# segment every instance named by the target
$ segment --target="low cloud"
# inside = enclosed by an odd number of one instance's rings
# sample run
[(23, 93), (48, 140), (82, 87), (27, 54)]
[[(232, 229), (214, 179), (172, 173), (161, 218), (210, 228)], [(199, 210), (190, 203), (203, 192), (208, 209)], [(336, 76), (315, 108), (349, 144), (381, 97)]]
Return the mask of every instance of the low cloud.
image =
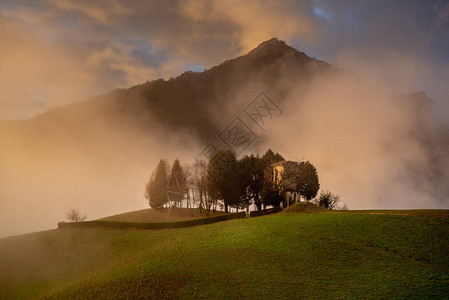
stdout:
[[(317, 0), (276, 2), (270, 1), (244, 2), (231, 0), (225, 1), (196, 1), (184, 0), (128, 2), (119, 0), (109, 1), (98, 1), (42, 0), (30, 2), (3, 1), (0, 9), (2, 37), (0, 48), (2, 91), (0, 98), (0, 119), (27, 118), (40, 111), (43, 103), (44, 110), (106, 92), (115, 88), (132, 86), (149, 80), (174, 76), (188, 69), (210, 67), (230, 58), (247, 52), (271, 37), (277, 37), (301, 50), (331, 62), (337, 62), (344, 66), (349, 60), (342, 58), (352, 56), (366, 58), (373, 52), (380, 58), (374, 61), (387, 78), (399, 65), (391, 66), (390, 61), (383, 61), (380, 54), (397, 53), (420, 60), (426, 71), (417, 73), (417, 86), (411, 86), (411, 90), (418, 90), (429, 73), (446, 74), (436, 69), (449, 63), (448, 53), (449, 41), (447, 15), (448, 5), (439, 1), (432, 1), (419, 3), (376, 1), (376, 5), (351, 1), (330, 2)], [(429, 94), (440, 98), (442, 88), (434, 82), (427, 85)], [(37, 105), (26, 105), (33, 100)], [(368, 64), (374, 60), (366, 59)]]
[[(449, 40), (446, 3), (441, 2), (379, 1), (375, 4), (357, 1), (260, 1), (256, 2), (179, 0), (130, 2), (52, 0), (25, 2), (3, 1), (0, 10), (0, 90), (0, 119), (28, 118), (57, 106), (80, 100), (118, 88), (127, 87), (162, 77), (175, 76), (188, 69), (208, 68), (252, 49), (263, 41), (275, 36), (309, 54), (354, 71), (355, 77), (317, 78), (305, 90), (287, 79), (278, 86), (289, 92), (283, 101), (284, 116), (277, 122), (273, 122), (261, 136), (260, 153), (271, 147), (291, 159), (308, 159), (317, 166), (323, 187), (341, 195), (351, 208), (388, 208), (447, 207), (447, 202), (441, 201), (447, 179), (447, 145), (427, 147), (410, 134), (416, 124), (402, 106), (395, 104), (396, 94), (426, 91), (434, 100), (433, 118), (448, 127)], [(204, 147), (203, 141), (189, 140), (195, 126), (180, 130), (182, 122), (167, 137), (158, 124), (151, 124), (152, 134), (125, 125), (120, 118), (112, 119), (114, 126), (94, 118), (94, 127), (69, 133), (48, 123), (43, 128), (53, 131), (48, 140), (42, 140), (39, 132), (34, 132), (28, 143), (20, 138), (2, 149), (0, 176), (9, 180), (0, 180), (0, 201), (4, 231), (1, 235), (27, 231), (40, 221), (39, 229), (53, 228), (69, 206), (76, 206), (91, 219), (145, 206), (142, 187), (160, 158), (188, 160)], [(245, 77), (247, 70), (241, 69), (234, 78), (240, 86), (218, 91), (217, 111), (205, 118), (208, 129), (223, 128), (261, 91), (274, 87), (277, 82), (267, 82), (265, 74), (253, 76), (254, 82)], [(103, 137), (76, 143), (78, 137), (87, 133)], [(180, 102), (175, 100), (158, 111), (163, 117), (169, 107)], [(178, 115), (170, 115), (165, 121), (177, 120)], [(209, 111), (204, 109), (195, 121)], [(70, 114), (76, 123), (77, 114)], [(15, 222), (14, 229), (7, 227)]]
[(271, 124), (267, 138), (267, 145), (276, 145), (276, 149), (291, 159), (300, 160), (307, 159), (317, 166), (322, 187), (341, 195), (345, 202), (353, 209), (382, 208), (442, 208), (448, 205), (445, 195), (446, 191), (445, 187), (449, 178), (447, 172), (435, 171), (435, 160), (442, 165), (447, 165), (449, 161), (445, 153), (429, 155), (430, 151), (435, 151), (434, 141), (424, 140), (420, 134), (426, 114), (415, 112), (418, 107), (412, 98), (404, 98), (391, 92), (375, 81), (357, 79), (352, 76), (317, 77), (304, 89), (292, 89), (287, 99), (284, 116), (281, 121)]

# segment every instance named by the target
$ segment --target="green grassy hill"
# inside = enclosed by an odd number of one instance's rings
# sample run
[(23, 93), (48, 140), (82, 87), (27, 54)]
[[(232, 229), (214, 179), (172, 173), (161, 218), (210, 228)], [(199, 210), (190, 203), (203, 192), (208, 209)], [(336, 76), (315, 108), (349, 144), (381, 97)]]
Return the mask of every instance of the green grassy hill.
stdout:
[(333, 213), (282, 213), (256, 218), (247, 218), (194, 227), (162, 230), (113, 229), (85, 228), (56, 230), (0, 239), (0, 299), (32, 298), (147, 298), (179, 297), (184, 298), (210, 297), (229, 298), (251, 297), (256, 298), (392, 298), (446, 298), (449, 292), (449, 213), (445, 211), (429, 211), (425, 214), (394, 214), (378, 212), (374, 214), (353, 212)]
[(132, 222), (144, 223), (147, 222), (172, 222), (188, 220), (205, 217), (212, 216), (217, 216), (225, 213), (220, 211), (212, 212), (213, 211), (207, 212), (204, 210), (201, 211), (197, 208), (193, 209), (181, 208), (173, 208), (170, 210), (167, 208), (161, 211), (149, 208), (136, 211), (119, 214), (100, 219), (98, 220), (107, 221)]

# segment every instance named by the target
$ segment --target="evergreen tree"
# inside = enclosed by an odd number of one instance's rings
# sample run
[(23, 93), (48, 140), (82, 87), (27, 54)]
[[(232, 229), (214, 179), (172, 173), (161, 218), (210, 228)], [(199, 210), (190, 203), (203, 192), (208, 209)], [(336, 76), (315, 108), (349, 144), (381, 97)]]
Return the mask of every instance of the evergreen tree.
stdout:
[(168, 180), (167, 169), (167, 162), (164, 160), (160, 160), (159, 164), (153, 172), (149, 181), (146, 185), (145, 192), (145, 198), (149, 200), (149, 204), (152, 208), (156, 209), (160, 209), (168, 202), (167, 193), (167, 184)]
[(266, 167), (270, 167), (271, 165), (272, 164), (276, 162), (283, 161), (285, 160), (283, 156), (281, 154), (277, 153), (275, 153), (269, 148), (266, 152), (262, 157), (262, 161), (263, 160)]
[(176, 206), (180, 206), (182, 200), (183, 200), (186, 193), (187, 185), (187, 179), (179, 160), (175, 159), (173, 163), (169, 178), (168, 187), (168, 201), (173, 202)]
[(242, 206), (248, 205), (254, 203), (260, 211), (261, 207), (261, 197), (262, 191), (264, 184), (264, 165), (261, 157), (251, 154), (250, 156), (246, 155), (241, 159), (239, 161), (239, 168), (242, 174), (241, 176), (242, 192), (241, 198), (242, 202)]
[(228, 206), (236, 206), (240, 200), (240, 187), (241, 185), (239, 181), (240, 177), (236, 155), (230, 150), (219, 150), (209, 159), (208, 170), (209, 195), (216, 199), (222, 199), (224, 203), (225, 211), (228, 212)]
[(300, 162), (298, 165), (297, 175), (296, 179), (297, 191), (300, 195), (309, 200), (313, 199), (317, 194), (319, 190), (320, 186), (317, 170), (308, 160), (304, 162)]
[(261, 158), (261, 167), (263, 170), (263, 187), (261, 193), (261, 201), (264, 206), (272, 205), (273, 206), (279, 206), (279, 205), (283, 198), (282, 192), (279, 186), (273, 186), (273, 179), (272, 164), (281, 161), (285, 160), (283, 156), (279, 153), (275, 153), (270, 149), (268, 149), (265, 154)]
[(270, 183), (266, 182), (263, 187), (261, 193), (261, 201), (264, 205), (265, 206), (279, 206), (281, 202), (284, 198), (285, 197), (285, 193), (281, 190), (279, 186), (272, 183)]

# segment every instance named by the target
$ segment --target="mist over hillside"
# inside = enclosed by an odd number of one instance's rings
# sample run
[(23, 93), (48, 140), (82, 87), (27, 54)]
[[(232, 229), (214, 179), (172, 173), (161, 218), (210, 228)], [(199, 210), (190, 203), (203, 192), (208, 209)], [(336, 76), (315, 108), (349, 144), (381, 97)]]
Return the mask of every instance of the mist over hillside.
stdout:
[[(171, 160), (178, 158), (184, 163), (202, 157), (200, 153), (210, 141), (219, 141), (221, 132), (237, 118), (253, 131), (255, 139), (241, 153), (263, 153), (269, 146), (289, 159), (308, 159), (317, 167), (322, 188), (331, 190), (341, 196), (351, 209), (366, 208), (449, 208), (447, 197), (449, 138), (447, 132), (438, 127), (429, 115), (434, 103), (423, 92), (406, 95), (395, 95), (373, 81), (368, 81), (349, 71), (310, 57), (274, 38), (261, 44), (246, 55), (230, 60), (202, 72), (187, 72), (168, 80), (159, 79), (54, 109), (24, 121), (0, 122), (0, 236), (52, 228), (64, 218), (64, 212), (72, 206), (87, 214), (89, 219), (97, 218), (148, 206), (143, 194), (145, 183), (161, 157)], [(279, 114), (264, 118), (263, 126), (248, 113), (248, 108), (262, 91), (279, 109)]]

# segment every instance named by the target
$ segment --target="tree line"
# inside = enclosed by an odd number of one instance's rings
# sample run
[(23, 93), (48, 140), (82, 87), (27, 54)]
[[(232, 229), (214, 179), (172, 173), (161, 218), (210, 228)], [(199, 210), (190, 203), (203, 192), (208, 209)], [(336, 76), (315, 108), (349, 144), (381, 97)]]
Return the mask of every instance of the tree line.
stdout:
[[(278, 206), (285, 196), (285, 185), (281, 182), (274, 184), (271, 164), (285, 160), (283, 156), (268, 149), (264, 155), (246, 155), (239, 159), (231, 150), (220, 150), (214, 153), (208, 161), (198, 160), (191, 164), (182, 165), (177, 158), (170, 167), (166, 160), (161, 159), (146, 185), (145, 190), (145, 198), (149, 200), (150, 206), (155, 209), (161, 209), (165, 207), (182, 207), (184, 202), (187, 208), (197, 208), (208, 211), (223, 210), (228, 213), (232, 207), (236, 210), (247, 210), (252, 203), (260, 210), (267, 206)], [(296, 192), (302, 197), (309, 200), (316, 196), (320, 186), (317, 170), (309, 161), (303, 162), (292, 162), (282, 175), (282, 179), (293, 181)]]

